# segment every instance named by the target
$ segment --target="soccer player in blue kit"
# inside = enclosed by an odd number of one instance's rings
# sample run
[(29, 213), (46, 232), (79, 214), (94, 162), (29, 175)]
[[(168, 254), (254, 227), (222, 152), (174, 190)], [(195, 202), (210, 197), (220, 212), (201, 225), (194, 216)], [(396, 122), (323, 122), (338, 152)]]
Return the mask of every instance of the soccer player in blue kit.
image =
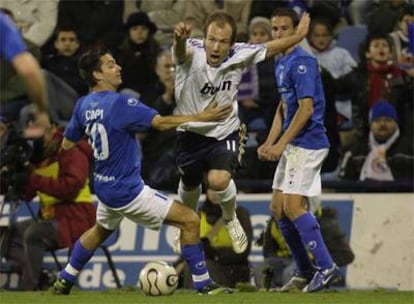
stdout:
[(140, 176), (141, 156), (134, 134), (143, 128), (152, 127), (161, 130), (169, 129), (190, 121), (219, 121), (226, 118), (231, 113), (231, 105), (219, 106), (214, 102), (197, 114), (185, 116), (161, 116), (153, 109), (146, 106), (137, 99), (129, 95), (117, 93), (116, 90), (122, 82), (120, 67), (110, 53), (102, 47), (96, 47), (83, 54), (79, 63), (81, 74), (88, 82), (92, 89), (91, 93), (79, 99), (76, 104), (72, 118), (65, 132), (62, 149), (70, 149), (86, 134), (93, 149), (94, 161), (94, 188), (99, 201), (96, 216), (96, 224), (76, 241), (69, 262), (61, 272), (53, 287), (56, 294), (69, 294), (78, 274), (93, 255), (96, 248), (119, 226), (122, 219), (127, 218), (150, 229), (158, 230), (163, 223), (176, 226), (182, 230), (182, 255), (187, 262), (191, 271), (195, 289), (201, 294), (214, 294), (224, 292), (231, 293), (231, 289), (221, 287), (211, 280), (204, 259), (204, 255), (199, 242), (199, 217), (192, 209), (145, 185)]
[[(311, 55), (299, 46), (293, 46), (283, 53), (276, 63), (275, 72), (278, 90), (281, 96), (281, 100), (277, 108), (271, 129), (266, 140), (258, 149), (259, 158), (272, 161), (279, 160), (272, 186), (273, 191), (271, 204), (270, 208), (289, 247), (296, 263), (297, 269), (293, 276), (280, 290), (282, 292), (300, 288), (304, 292), (314, 292), (322, 289), (340, 278), (340, 274), (325, 245), (317, 221), (311, 212), (307, 211), (307, 199), (321, 195), (321, 184), (320, 171), (322, 164), (328, 153), (329, 143), (324, 125), (325, 101), (323, 88), (316, 58)], [(271, 18), (272, 32), (273, 38), (278, 39), (293, 35), (299, 20), (295, 10), (284, 8), (274, 12)], [(314, 266), (310, 260), (307, 249), (312, 253)]]

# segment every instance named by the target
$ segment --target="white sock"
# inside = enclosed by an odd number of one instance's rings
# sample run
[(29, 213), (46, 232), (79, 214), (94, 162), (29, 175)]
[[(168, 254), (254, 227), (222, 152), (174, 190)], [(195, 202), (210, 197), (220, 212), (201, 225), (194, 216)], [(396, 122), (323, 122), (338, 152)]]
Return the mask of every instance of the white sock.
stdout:
[(201, 185), (200, 185), (189, 191), (184, 190), (184, 185), (180, 179), (178, 190), (178, 194), (182, 203), (196, 211), (197, 208), (199, 199), (201, 192)]
[(235, 197), (230, 200), (226, 202), (221, 202), (220, 205), (222, 212), (223, 218), (228, 221), (233, 219), (234, 218), (236, 214), (235, 209), (236, 211), (236, 197)]

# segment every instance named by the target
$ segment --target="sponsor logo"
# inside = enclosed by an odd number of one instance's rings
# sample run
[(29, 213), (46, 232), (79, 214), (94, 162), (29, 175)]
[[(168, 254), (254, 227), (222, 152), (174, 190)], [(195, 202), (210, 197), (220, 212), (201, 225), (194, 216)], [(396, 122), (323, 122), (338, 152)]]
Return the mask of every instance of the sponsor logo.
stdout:
[(230, 90), (232, 83), (231, 81), (223, 81), (223, 82), (218, 85), (220, 86), (215, 87), (209, 83), (205, 83), (203, 87), (200, 91), (201, 94), (208, 95), (206, 94), (212, 95), (216, 94), (219, 90), (223, 91), (227, 91)]

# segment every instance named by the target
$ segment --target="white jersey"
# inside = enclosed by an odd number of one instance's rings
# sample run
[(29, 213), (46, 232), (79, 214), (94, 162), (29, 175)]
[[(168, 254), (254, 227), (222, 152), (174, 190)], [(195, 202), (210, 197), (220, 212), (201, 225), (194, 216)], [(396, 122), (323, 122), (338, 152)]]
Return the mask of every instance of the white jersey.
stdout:
[(265, 59), (266, 51), (266, 47), (262, 44), (236, 43), (230, 52), (229, 56), (219, 67), (212, 67), (208, 65), (203, 41), (196, 39), (187, 39), (187, 46), (191, 51), (190, 57), (183, 63), (177, 66), (176, 72), (175, 91), (175, 96), (177, 105), (174, 111), (175, 115), (185, 115), (196, 114), (202, 111), (215, 99), (221, 105), (229, 103), (233, 103), (233, 111), (226, 120), (219, 123), (215, 122), (189, 122), (179, 125), (177, 131), (189, 131), (206, 136), (216, 138), (220, 140), (225, 138), (238, 129), (240, 125), (240, 121), (238, 117), (238, 107), (237, 98), (238, 88), (243, 73), (248, 66), (255, 64)]

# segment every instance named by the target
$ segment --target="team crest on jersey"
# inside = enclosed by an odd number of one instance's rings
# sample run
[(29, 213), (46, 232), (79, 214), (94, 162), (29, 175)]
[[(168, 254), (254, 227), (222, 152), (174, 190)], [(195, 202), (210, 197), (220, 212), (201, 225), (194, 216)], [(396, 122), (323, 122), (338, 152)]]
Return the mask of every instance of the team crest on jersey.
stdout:
[(130, 106), (134, 106), (138, 105), (139, 101), (135, 98), (130, 98), (127, 100), (127, 104)]
[(307, 69), (305, 65), (299, 65), (298, 68), (298, 73), (301, 74), (305, 74), (307, 71)]

